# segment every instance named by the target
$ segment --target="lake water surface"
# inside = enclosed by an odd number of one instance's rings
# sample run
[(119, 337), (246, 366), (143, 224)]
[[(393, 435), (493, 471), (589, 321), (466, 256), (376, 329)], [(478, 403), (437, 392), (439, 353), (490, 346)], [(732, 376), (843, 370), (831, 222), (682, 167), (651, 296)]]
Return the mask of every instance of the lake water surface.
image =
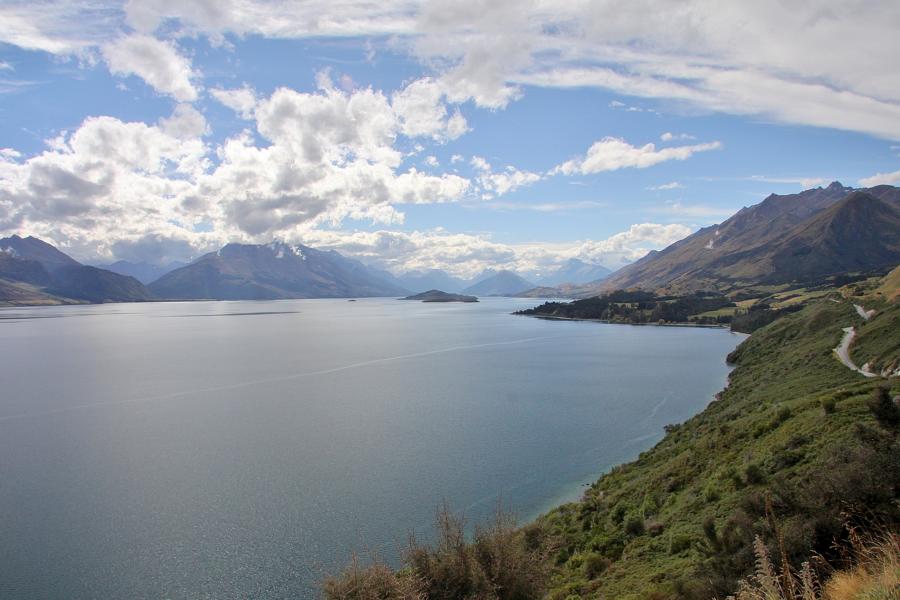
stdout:
[(170, 303), (0, 309), (0, 599), (314, 598), (318, 580), (346, 562), (353, 551), (372, 549), (392, 561), (411, 530), (427, 539), (436, 507), (443, 501), (472, 521), (485, 519), (501, 500), (524, 520), (581, 494), (582, 484), (655, 444), (667, 423), (683, 421), (701, 410), (726, 382), (725, 356), (742, 338), (719, 329), (624, 326), (533, 319), (508, 314), (536, 301), (488, 298), (477, 304), (426, 304), (385, 299)]

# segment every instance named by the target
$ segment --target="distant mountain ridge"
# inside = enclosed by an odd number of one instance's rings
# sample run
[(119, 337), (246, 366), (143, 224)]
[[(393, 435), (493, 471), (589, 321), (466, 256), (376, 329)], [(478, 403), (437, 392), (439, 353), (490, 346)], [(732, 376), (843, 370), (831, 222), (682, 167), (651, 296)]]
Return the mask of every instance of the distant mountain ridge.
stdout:
[(857, 191), (834, 182), (826, 188), (817, 188), (790, 195), (771, 195), (759, 204), (744, 208), (721, 224), (704, 228), (658, 252), (651, 252), (636, 262), (624, 267), (596, 286), (585, 286), (577, 290), (577, 296), (583, 297), (617, 289), (635, 288), (672, 293), (686, 293), (699, 290), (725, 291), (744, 285), (775, 284), (809, 280), (850, 271), (884, 270), (900, 262), (900, 189), (890, 186), (881, 186)]
[(54, 303), (76, 301), (97, 303), (102, 302), (149, 301), (153, 297), (145, 286), (135, 279), (106, 270), (81, 264), (50, 244), (32, 236), (25, 238), (15, 235), (0, 240), (0, 301), (20, 303)]
[(107, 264), (98, 264), (93, 266), (116, 273), (133, 277), (142, 283), (146, 285), (158, 279), (162, 276), (178, 268), (185, 266), (190, 263), (179, 261), (174, 261), (167, 264), (161, 265), (144, 262), (135, 262), (120, 260), (113, 263)]
[(524, 292), (535, 287), (535, 285), (514, 272), (507, 270), (502, 270), (481, 280), (474, 284), (469, 286), (462, 290), (463, 294), (478, 296), (509, 296)]
[(608, 277), (614, 272), (610, 269), (600, 264), (591, 264), (576, 258), (571, 258), (554, 270), (536, 280), (537, 286), (548, 287), (555, 287), (564, 284), (583, 284), (602, 280)]
[[(583, 284), (599, 281), (609, 276), (613, 271), (602, 265), (588, 263), (576, 258), (572, 258), (543, 274), (529, 273), (513, 273), (527, 283), (547, 288), (568, 284)], [(412, 271), (391, 277), (399, 284), (415, 292), (420, 292), (436, 289), (454, 293), (470, 288), (498, 275), (498, 271), (488, 269), (469, 279), (459, 278), (439, 269), (431, 269), (423, 271)], [(524, 290), (516, 289), (522, 282), (516, 282), (503, 295), (522, 292)]]
[[(538, 280), (541, 288), (514, 271), (487, 271), (467, 282), (438, 269), (395, 276), (332, 252), (278, 242), (264, 245), (231, 244), (165, 274), (146, 287), (135, 278), (105, 269), (83, 265), (43, 240), (15, 235), (0, 240), (0, 302), (31, 303), (136, 301), (156, 299), (220, 299), (224, 300), (385, 296), (394, 297), (438, 288), (477, 296), (536, 296), (587, 297), (618, 289), (637, 289), (678, 295), (701, 291), (725, 292), (746, 286), (812, 282), (824, 277), (852, 272), (884, 272), (900, 263), (900, 189), (886, 185), (858, 190), (837, 183), (789, 195), (771, 195), (757, 205), (743, 208), (722, 224), (706, 227), (660, 251), (655, 251), (612, 274), (604, 267), (572, 259)], [(122, 270), (149, 267), (122, 261), (110, 265)]]
[(413, 292), (418, 293), (433, 290), (441, 290), (452, 293), (460, 292), (464, 288), (472, 283), (471, 281), (456, 277), (440, 269), (431, 269), (426, 271), (415, 271), (409, 272), (396, 276), (395, 278), (399, 284)]
[(160, 299), (197, 299), (242, 300), (303, 298), (398, 296), (408, 294), (408, 290), (355, 260), (346, 258), (335, 251), (323, 251), (304, 246), (275, 242), (266, 245), (228, 244), (216, 252), (206, 254), (190, 264), (166, 274), (148, 287)]

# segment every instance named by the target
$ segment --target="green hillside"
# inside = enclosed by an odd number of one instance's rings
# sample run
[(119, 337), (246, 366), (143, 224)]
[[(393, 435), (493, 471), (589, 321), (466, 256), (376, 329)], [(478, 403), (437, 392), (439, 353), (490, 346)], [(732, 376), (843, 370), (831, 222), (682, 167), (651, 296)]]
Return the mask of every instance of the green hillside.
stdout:
[(331, 598), (458, 598), (469, 597), (502, 598), (709, 599), (734, 593), (740, 580), (754, 571), (754, 536), (764, 539), (773, 557), (785, 556), (796, 566), (818, 553), (825, 561), (836, 558), (834, 543), (845, 539), (849, 522), (867, 528), (873, 521), (894, 529), (900, 522), (900, 447), (897, 436), (900, 413), (891, 398), (900, 391), (900, 382), (866, 378), (843, 366), (832, 353), (847, 326), (858, 328), (857, 352), (896, 352), (900, 304), (881, 303), (880, 312), (865, 322), (852, 304), (879, 300), (871, 293), (878, 281), (848, 291), (848, 299), (823, 298), (755, 332), (728, 358), (736, 364), (729, 385), (705, 411), (683, 424), (668, 426), (665, 438), (637, 460), (612, 470), (589, 488), (580, 502), (562, 506), (512, 534), (498, 525), (483, 531), (470, 546), (448, 543), (446, 534), (430, 554), (417, 547), (407, 555), (407, 567), (397, 575), (356, 569), (328, 582), (325, 594)]
[(634, 462), (615, 469), (592, 486), (582, 502), (561, 507), (538, 521), (546, 547), (557, 547), (551, 597), (594, 595), (611, 598), (645, 598), (656, 592), (660, 597), (709, 598), (733, 592), (738, 578), (749, 573), (753, 566), (752, 539), (757, 533), (774, 544), (780, 531), (788, 553), (797, 563), (815, 552), (829, 555), (833, 538), (842, 536), (842, 510), (855, 514), (873, 513), (896, 524), (898, 518), (897, 491), (900, 487), (900, 452), (895, 438), (878, 426), (867, 404), (881, 381), (863, 378), (838, 363), (832, 352), (846, 326), (860, 326), (860, 345), (881, 323), (896, 319), (900, 306), (892, 305), (865, 325), (849, 302), (821, 301), (760, 330), (739, 347), (730, 358), (737, 363), (728, 388), (705, 411), (681, 426), (672, 426), (668, 436)]

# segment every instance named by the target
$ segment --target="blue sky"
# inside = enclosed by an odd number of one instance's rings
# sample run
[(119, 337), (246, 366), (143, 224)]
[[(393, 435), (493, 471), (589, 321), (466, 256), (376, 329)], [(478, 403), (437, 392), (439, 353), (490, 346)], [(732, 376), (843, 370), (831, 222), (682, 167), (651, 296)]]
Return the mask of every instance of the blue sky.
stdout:
[[(618, 267), (774, 193), (789, 193), (839, 180), (852, 187), (900, 182), (900, 77), (894, 68), (900, 15), (894, 3), (828, 3), (785, 9), (780, 3), (634, 2), (555, 3), (387, 2), (374, 6), (360, 2), (142, 2), (6, 2), (0, 10), (0, 234), (33, 234), (50, 240), (80, 259), (100, 262), (118, 259), (157, 262), (194, 257), (228, 242), (258, 243), (278, 239), (341, 251), (395, 271), (441, 268), (467, 276), (489, 267), (540, 273), (571, 257)], [(858, 43), (836, 46), (834, 40), (852, 37)]]

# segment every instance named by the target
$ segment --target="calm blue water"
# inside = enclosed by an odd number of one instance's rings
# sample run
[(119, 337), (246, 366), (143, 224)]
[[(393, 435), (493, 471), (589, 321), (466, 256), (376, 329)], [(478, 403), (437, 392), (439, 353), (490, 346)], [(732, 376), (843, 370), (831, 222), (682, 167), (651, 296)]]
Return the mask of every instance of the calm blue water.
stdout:
[(474, 522), (487, 516), (501, 499), (524, 519), (580, 495), (581, 484), (656, 443), (665, 425), (699, 413), (726, 381), (725, 355), (742, 339), (723, 330), (624, 326), (539, 320), (507, 314), (534, 301), (490, 298), (478, 304), (428, 304), (373, 299), (107, 305), (0, 310), (0, 599), (302, 598), (315, 596), (317, 582), (356, 552), (371, 549), (392, 560), (410, 531), (427, 538), (435, 509), (443, 500)]

